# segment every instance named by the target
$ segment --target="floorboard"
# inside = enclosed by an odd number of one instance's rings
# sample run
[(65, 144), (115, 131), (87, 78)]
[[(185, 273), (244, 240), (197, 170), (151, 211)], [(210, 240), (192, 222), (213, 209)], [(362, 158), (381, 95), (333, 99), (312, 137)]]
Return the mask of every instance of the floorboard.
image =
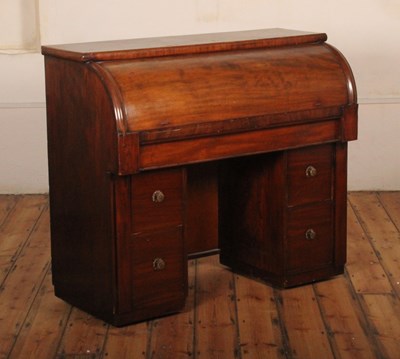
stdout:
[(288, 290), (274, 289), (264, 284), (233, 273), (219, 263), (216, 255), (189, 261), (189, 293), (185, 309), (178, 314), (121, 328), (115, 328), (73, 307), (54, 296), (51, 278), (48, 197), (43, 195), (0, 195), (0, 359), (11, 359), (109, 359), (119, 358), (162, 359), (207, 359), (218, 358), (259, 359), (263, 358), (296, 359), (332, 358), (337, 359), (375, 358), (399, 359), (400, 353), (400, 192), (351, 192), (348, 197), (348, 256), (345, 274), (325, 281)]

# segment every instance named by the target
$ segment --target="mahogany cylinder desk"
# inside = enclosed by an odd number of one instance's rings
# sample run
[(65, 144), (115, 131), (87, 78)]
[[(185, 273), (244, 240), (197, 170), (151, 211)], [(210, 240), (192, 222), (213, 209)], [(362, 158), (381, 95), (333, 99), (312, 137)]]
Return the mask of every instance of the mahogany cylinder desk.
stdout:
[(355, 83), (348, 63), (336, 49), (326, 43), (327, 34), (278, 29), (49, 46), (41, 48), (45, 58), (51, 223), (52, 271), (56, 295), (74, 305), (117, 326), (176, 312), (182, 309), (187, 295), (187, 258), (220, 251), (220, 262), (236, 271), (282, 288), (308, 283), (342, 273), (346, 258), (346, 220), (347, 142), (357, 138), (357, 104)]

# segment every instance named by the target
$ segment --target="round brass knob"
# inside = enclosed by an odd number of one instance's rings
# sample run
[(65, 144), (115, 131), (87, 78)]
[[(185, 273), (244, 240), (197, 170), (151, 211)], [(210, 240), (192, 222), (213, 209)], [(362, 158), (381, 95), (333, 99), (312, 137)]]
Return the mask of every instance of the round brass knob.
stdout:
[(153, 269), (156, 271), (160, 271), (164, 269), (165, 269), (166, 264), (164, 260), (161, 258), (155, 258), (153, 261)]
[(307, 177), (315, 177), (317, 174), (317, 169), (313, 166), (311, 165), (307, 167), (305, 173)]
[(308, 229), (305, 234), (306, 239), (309, 240), (314, 240), (316, 237), (316, 232), (312, 229)]
[(156, 190), (152, 195), (152, 201), (156, 203), (159, 203), (164, 201), (165, 197), (164, 193), (160, 190)]

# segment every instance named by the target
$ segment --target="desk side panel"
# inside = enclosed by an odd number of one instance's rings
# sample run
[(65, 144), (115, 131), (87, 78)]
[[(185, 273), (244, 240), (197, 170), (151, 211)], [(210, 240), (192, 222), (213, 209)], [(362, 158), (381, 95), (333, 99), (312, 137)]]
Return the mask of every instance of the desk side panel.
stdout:
[(114, 237), (112, 203), (112, 183), (109, 173), (115, 166), (115, 144), (112, 139), (116, 137), (115, 123), (113, 119), (113, 110), (109, 99), (99, 78), (86, 65), (49, 57), (45, 58), (46, 78), (49, 173), (51, 218), (51, 238), (53, 279), (56, 295), (76, 306), (105, 319), (111, 317), (114, 305)]

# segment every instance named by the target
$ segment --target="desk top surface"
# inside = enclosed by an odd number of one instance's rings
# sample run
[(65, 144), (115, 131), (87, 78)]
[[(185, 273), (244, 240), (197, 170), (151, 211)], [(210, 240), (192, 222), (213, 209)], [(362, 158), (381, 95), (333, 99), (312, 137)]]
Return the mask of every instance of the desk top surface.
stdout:
[(82, 43), (47, 46), (42, 46), (42, 53), (45, 55), (59, 57), (81, 62), (94, 61), (127, 60), (132, 59), (155, 57), (212, 52), (228, 51), (298, 45), (303, 44), (323, 42), (327, 40), (327, 35), (323, 33), (316, 33), (275, 28), (273, 29), (268, 29), (218, 33), (206, 34), (162, 37), (122, 40)]

